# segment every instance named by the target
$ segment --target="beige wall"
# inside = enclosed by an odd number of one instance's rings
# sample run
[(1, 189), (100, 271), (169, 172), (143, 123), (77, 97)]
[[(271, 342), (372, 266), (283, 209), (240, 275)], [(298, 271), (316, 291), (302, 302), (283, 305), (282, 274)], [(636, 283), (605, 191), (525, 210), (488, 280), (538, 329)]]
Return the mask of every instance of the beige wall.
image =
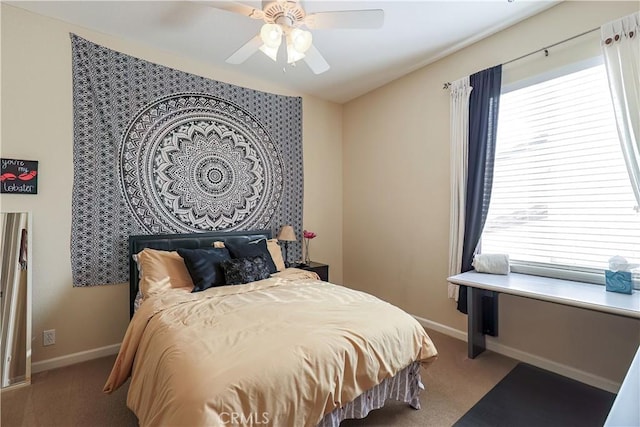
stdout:
[[(638, 2), (565, 2), (534, 17), (348, 103), (344, 108), (343, 124), (344, 200), (344, 282), (350, 286), (370, 292), (398, 305), (413, 314), (461, 331), (466, 331), (466, 317), (456, 311), (454, 302), (447, 298), (447, 273), (449, 214), (449, 92), (442, 89), (443, 84), (522, 55), (638, 10)], [(500, 296), (500, 336), (497, 343), (616, 382), (621, 381), (640, 341), (640, 321), (509, 296)], [(517, 73), (515, 68), (504, 73), (510, 78)]]
[[(92, 41), (134, 56), (217, 80), (284, 95), (303, 96), (303, 131), (305, 183), (304, 226), (320, 234), (313, 242), (312, 253), (314, 259), (329, 263), (332, 281), (342, 282), (342, 190), (341, 181), (342, 159), (341, 106), (312, 97), (288, 91), (259, 80), (247, 78), (213, 66), (77, 27), (2, 4), (2, 58), (2, 108), (1, 153), (3, 157), (39, 160), (39, 187), (37, 195), (1, 195), (1, 210), (27, 210), (33, 212), (33, 338), (33, 363), (118, 343), (122, 340), (128, 321), (128, 285), (118, 285), (78, 288), (72, 286), (69, 249), (71, 216), (71, 197), (73, 173), (72, 154), (72, 88), (69, 32), (73, 32)], [(42, 331), (46, 329), (56, 329), (56, 345), (42, 347)]]

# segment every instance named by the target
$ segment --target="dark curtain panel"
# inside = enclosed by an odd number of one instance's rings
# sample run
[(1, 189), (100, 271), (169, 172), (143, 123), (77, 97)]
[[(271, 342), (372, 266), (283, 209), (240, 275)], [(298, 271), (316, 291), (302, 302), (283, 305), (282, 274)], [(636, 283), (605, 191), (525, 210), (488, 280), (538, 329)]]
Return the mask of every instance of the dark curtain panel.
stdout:
[[(489, 206), (493, 177), (493, 173), (499, 104), (501, 88), (502, 64), (494, 67), (481, 71), (470, 76), (470, 83), (473, 89), (470, 96), (469, 107), (469, 141), (467, 187), (466, 192), (465, 228), (462, 259), (462, 272), (470, 271), (472, 267), (472, 262), (485, 222)], [(463, 313), (467, 314), (467, 291), (466, 286), (461, 286), (457, 308)]]

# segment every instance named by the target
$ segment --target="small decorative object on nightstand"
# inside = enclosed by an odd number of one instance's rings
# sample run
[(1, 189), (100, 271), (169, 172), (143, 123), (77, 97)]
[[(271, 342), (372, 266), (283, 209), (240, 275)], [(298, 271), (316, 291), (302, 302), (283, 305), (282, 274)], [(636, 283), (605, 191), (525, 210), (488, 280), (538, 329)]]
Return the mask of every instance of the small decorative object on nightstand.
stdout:
[(304, 269), (302, 270), (312, 271), (318, 274), (318, 275), (322, 281), (329, 281), (329, 266), (326, 264), (310, 261), (310, 262), (303, 264), (298, 265), (297, 268)]
[(284, 242), (285, 250), (285, 267), (289, 267), (290, 265), (288, 257), (288, 246), (289, 242), (293, 242), (297, 241), (296, 235), (294, 230), (291, 225), (284, 225), (280, 230), (277, 236), (278, 241)]
[(305, 230), (303, 230), (304, 244), (305, 248), (304, 255), (305, 264), (309, 264), (311, 262), (310, 257), (309, 248), (310, 240), (316, 237), (317, 235), (316, 233), (311, 231)]

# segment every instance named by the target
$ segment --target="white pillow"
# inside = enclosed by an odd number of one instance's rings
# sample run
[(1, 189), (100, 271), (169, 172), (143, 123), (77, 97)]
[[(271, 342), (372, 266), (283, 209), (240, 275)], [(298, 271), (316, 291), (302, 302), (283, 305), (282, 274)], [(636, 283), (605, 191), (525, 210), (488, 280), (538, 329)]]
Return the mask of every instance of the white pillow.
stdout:
[(277, 271), (281, 271), (285, 269), (285, 263), (282, 255), (282, 251), (277, 239), (268, 239), (267, 242), (267, 248), (269, 252), (276, 267)]

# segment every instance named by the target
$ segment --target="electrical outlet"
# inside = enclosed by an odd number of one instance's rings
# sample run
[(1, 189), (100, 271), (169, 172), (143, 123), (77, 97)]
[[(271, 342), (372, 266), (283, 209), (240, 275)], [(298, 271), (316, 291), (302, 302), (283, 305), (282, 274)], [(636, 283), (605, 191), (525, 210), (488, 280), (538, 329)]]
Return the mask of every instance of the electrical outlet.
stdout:
[(43, 333), (43, 345), (45, 346), (54, 345), (55, 343), (55, 329), (51, 329), (53, 330), (45, 330)]

